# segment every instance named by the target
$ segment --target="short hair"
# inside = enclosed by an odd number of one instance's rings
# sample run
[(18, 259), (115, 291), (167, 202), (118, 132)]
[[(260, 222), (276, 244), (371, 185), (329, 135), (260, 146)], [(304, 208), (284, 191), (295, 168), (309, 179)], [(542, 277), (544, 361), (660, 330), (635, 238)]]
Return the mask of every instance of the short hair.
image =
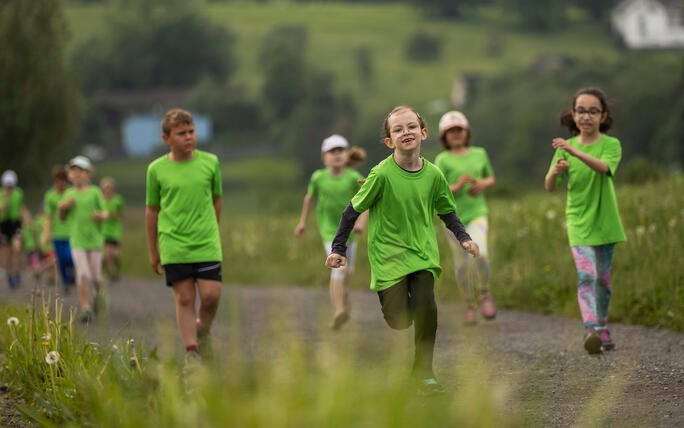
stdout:
[(114, 178), (109, 176), (106, 176), (102, 178), (100, 182), (100, 187), (103, 187), (108, 184), (112, 186), (113, 187), (115, 187), (116, 184)]
[(393, 108), (392, 110), (383, 121), (383, 129), (385, 138), (390, 138), (391, 135), (389, 125), (389, 119), (392, 115), (401, 111), (407, 110), (415, 113), (418, 119), (421, 129), (427, 128), (426, 123), (419, 113), (412, 107), (407, 105), (400, 105)]
[(53, 181), (55, 180), (59, 180), (68, 181), (68, 177), (67, 172), (64, 166), (62, 165), (55, 165), (52, 169), (52, 177)]
[(176, 108), (168, 111), (164, 116), (161, 122), (162, 131), (165, 135), (169, 135), (174, 127), (184, 124), (194, 124), (192, 114), (188, 111), (180, 108)]

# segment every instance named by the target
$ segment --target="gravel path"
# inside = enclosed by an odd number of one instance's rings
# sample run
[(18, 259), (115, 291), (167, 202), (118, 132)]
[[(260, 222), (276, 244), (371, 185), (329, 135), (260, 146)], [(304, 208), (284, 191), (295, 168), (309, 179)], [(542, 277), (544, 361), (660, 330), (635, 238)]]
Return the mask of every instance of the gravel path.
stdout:
[[(448, 388), (457, 388), (455, 376), (449, 368), (466, 353), (487, 358), (491, 378), (508, 384), (510, 392), (509, 408), (535, 426), (565, 427), (583, 425), (587, 422), (580, 419), (596, 395), (604, 418), (599, 425), (629, 427), (684, 427), (684, 335), (665, 330), (616, 324), (610, 327), (618, 350), (603, 355), (589, 356), (583, 351), (581, 321), (574, 319), (502, 309), (496, 320), (465, 328), (460, 325), (460, 306), (455, 302), (441, 302), (439, 306), (440, 321), (435, 359), (436, 373)], [(224, 286), (222, 301), (213, 332), (215, 342), (239, 338), (243, 350), (263, 359), (270, 356), (261, 354), (259, 345), (275, 334), (302, 338), (311, 348), (327, 342), (340, 346), (351, 343), (368, 364), (386, 357), (398, 337), (411, 344), (412, 330), (396, 332), (385, 325), (376, 295), (368, 291), (353, 291), (352, 296), (353, 312), (351, 322), (336, 334), (322, 327), (330, 316), (327, 290), (323, 288)], [(110, 287), (108, 300), (110, 329), (93, 335), (131, 334), (145, 340), (149, 346), (170, 342), (159, 338), (175, 332), (173, 298), (161, 279), (157, 281), (127, 279)], [(18, 302), (27, 302), (30, 291), (27, 286), (11, 294), (4, 286), (0, 292), (0, 299)], [(66, 306), (77, 303), (73, 293), (65, 298)], [(180, 339), (175, 335), (169, 340), (180, 349)], [(411, 352), (406, 353), (406, 366), (410, 364)]]

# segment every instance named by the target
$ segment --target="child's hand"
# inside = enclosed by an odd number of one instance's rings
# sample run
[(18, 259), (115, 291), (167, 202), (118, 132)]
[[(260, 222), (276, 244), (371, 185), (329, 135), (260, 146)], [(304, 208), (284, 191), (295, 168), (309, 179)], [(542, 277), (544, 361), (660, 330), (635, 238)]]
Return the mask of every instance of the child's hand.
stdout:
[(60, 208), (70, 209), (71, 207), (72, 209), (75, 204), (75, 198), (71, 197), (61, 202), (59, 205)]
[(450, 185), (450, 189), (452, 193), (458, 192), (459, 191), (468, 184), (476, 182), (475, 181), (475, 180), (471, 175), (466, 173), (467, 174), (462, 174), (457, 180), (456, 182)]
[(163, 275), (163, 269), (161, 265), (161, 261), (158, 253), (156, 254), (151, 254), (150, 257), (150, 264), (153, 270), (156, 274), (160, 276)]
[(478, 246), (475, 242), (471, 240), (472, 241), (467, 241), (463, 243), (462, 242), (462, 247), (469, 253), (474, 257), (476, 258), (480, 256), (480, 251)]
[(294, 231), (294, 235), (297, 237), (301, 237), (304, 233), (306, 228), (306, 225), (302, 223), (298, 223)]
[(325, 264), (325, 266), (331, 269), (334, 268), (338, 268), (346, 265), (346, 257), (340, 255), (335, 253), (331, 253), (327, 258)]
[(574, 147), (566, 140), (562, 138), (554, 138), (552, 141), (552, 146), (556, 149), (560, 149), (564, 150), (569, 154), (574, 156), (576, 152)]
[(566, 173), (566, 172), (569, 167), (569, 163), (563, 158), (559, 158), (554, 166), (553, 165), (552, 173), (556, 176), (562, 175)]
[(97, 222), (101, 222), (107, 219), (108, 216), (107, 213), (103, 212), (94, 212), (91, 217), (93, 220)]
[(362, 178), (364, 179), (357, 180), (357, 183), (361, 185), (362, 185), (366, 182), (366, 178)]
[(469, 195), (474, 197), (478, 196), (482, 194), (486, 188), (485, 184), (483, 180), (474, 180), (472, 187), (467, 191)]

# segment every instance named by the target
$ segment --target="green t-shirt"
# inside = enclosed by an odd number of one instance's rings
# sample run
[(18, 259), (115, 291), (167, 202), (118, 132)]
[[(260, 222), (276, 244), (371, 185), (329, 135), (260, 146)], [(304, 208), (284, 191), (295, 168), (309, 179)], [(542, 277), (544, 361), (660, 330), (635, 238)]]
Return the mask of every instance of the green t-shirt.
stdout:
[(73, 207), (66, 213), (70, 220), (71, 229), (69, 235), (70, 244), (71, 248), (91, 250), (101, 250), (104, 245), (104, 239), (101, 230), (101, 224), (92, 219), (92, 215), (96, 212), (102, 212), (106, 211), (106, 204), (100, 188), (91, 184), (88, 188), (82, 191), (78, 191), (74, 188), (70, 188), (65, 191), (61, 200), (65, 200), (73, 197), (75, 201)]
[[(311, 196), (317, 198), (316, 207), (317, 219), (320, 233), (324, 243), (332, 242), (336, 233), (342, 213), (361, 186), (357, 181), (363, 179), (362, 175), (356, 171), (351, 169), (345, 169), (342, 175), (338, 177), (332, 176), (329, 170), (326, 168), (314, 172), (309, 183), (307, 193)], [(350, 237), (350, 241), (356, 240), (353, 234)]]
[(222, 184), (218, 156), (195, 149), (195, 156), (190, 160), (183, 162), (171, 162), (166, 154), (156, 159), (149, 166), (147, 172), (146, 205), (160, 208), (158, 223), (158, 234), (160, 255), (162, 265), (174, 263), (192, 263), (216, 261), (222, 261), (222, 255), (219, 231), (214, 208), (213, 197), (222, 195)]
[[(459, 177), (464, 174), (469, 174), (476, 179), (480, 179), (493, 176), (493, 171), (489, 159), (485, 150), (479, 147), (470, 147), (468, 153), (464, 155), (455, 155), (449, 151), (445, 151), (439, 154), (435, 160), (435, 165), (440, 168), (447, 180), (451, 184), (456, 183)], [(468, 194), (468, 190), (473, 186), (469, 184), (453, 195), (456, 203), (457, 213), (462, 222), (466, 225), (475, 219), (479, 217), (487, 216), (488, 211), (484, 194), (475, 197)]]
[(397, 283), (408, 274), (421, 270), (430, 270), (437, 279), (441, 272), (440, 260), (434, 222), (435, 214), (445, 214), (455, 211), (455, 203), (444, 175), (436, 166), (423, 158), (424, 164), (420, 171), (412, 173), (404, 170), (396, 164), (392, 154), (372, 169), (358, 193), (352, 199), (353, 208), (358, 212), (369, 211), (368, 256), (371, 268), (371, 289), (377, 291), (386, 289)]
[[(7, 204), (6, 208), (4, 212), (0, 212), (0, 221), (17, 221), (21, 220), (21, 209), (23, 205), (23, 191), (18, 187), (14, 187), (8, 198)], [(5, 194), (4, 189), (0, 189), (0, 208), (4, 204)]]
[(110, 216), (115, 215), (117, 218), (109, 218), (102, 223), (102, 233), (105, 239), (113, 240), (118, 242), (121, 240), (122, 232), (122, 225), (121, 216), (123, 215), (124, 207), (123, 198), (118, 194), (114, 194), (108, 201), (105, 197), (106, 208)]
[(45, 236), (46, 228), (46, 224), (48, 217), (48, 213), (42, 213), (33, 218), (32, 226), (35, 228), (35, 235), (38, 239), (38, 244), (42, 252), (46, 253), (52, 250), (53, 248), (52, 242), (50, 241), (44, 244), (43, 241)]
[(51, 239), (63, 241), (68, 240), (71, 226), (70, 221), (70, 215), (64, 222), (59, 218), (58, 205), (64, 193), (59, 193), (53, 188), (49, 189), (44, 196), (44, 207), (45, 211), (52, 219)]
[(568, 189), (566, 211), (566, 222), (570, 246), (593, 246), (627, 241), (620, 218), (613, 182), (614, 175), (621, 158), (621, 146), (619, 140), (604, 134), (599, 141), (590, 145), (581, 145), (576, 136), (568, 141), (575, 148), (607, 163), (609, 167), (609, 172), (605, 174), (598, 174), (578, 158), (570, 155), (563, 150), (557, 150), (552, 160), (549, 172), (559, 157), (563, 157), (570, 164), (566, 174), (558, 176), (559, 185), (567, 173), (568, 178)]
[(37, 247), (36, 237), (37, 236), (37, 228), (36, 219), (34, 218), (29, 224), (23, 225), (22, 232), (22, 238), (23, 250), (28, 253), (31, 252), (36, 251)]

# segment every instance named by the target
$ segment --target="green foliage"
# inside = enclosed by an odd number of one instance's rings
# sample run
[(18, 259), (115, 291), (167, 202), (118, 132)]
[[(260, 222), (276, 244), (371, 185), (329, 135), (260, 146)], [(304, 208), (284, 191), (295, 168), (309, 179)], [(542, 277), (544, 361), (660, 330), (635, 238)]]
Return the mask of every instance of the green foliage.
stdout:
[(547, 0), (543, 1), (533, 0), (502, 0), (501, 5), (507, 8), (510, 12), (518, 17), (520, 26), (528, 31), (552, 31), (565, 24), (567, 19), (566, 12), (567, 2), (563, 0)]
[(232, 54), (233, 35), (224, 27), (212, 24), (198, 12), (192, 1), (174, 0), (146, 0), (140, 1), (118, 0), (113, 4), (106, 21), (105, 36), (90, 40), (80, 48), (76, 58), (83, 75), (84, 85), (90, 91), (106, 89), (129, 89), (194, 84), (204, 77), (227, 79), (236, 67)]
[(205, 79), (194, 88), (189, 101), (189, 108), (193, 111), (205, 114), (212, 118), (213, 130), (219, 140), (221, 135), (238, 132), (262, 130), (264, 123), (261, 105), (256, 101), (249, 98), (240, 90), (225, 84), (221, 84), (209, 79)]
[(0, 159), (0, 171), (10, 167), (18, 173), (20, 186), (43, 184), (50, 178), (43, 173), (54, 163), (64, 160), (77, 121), (79, 97), (72, 71), (66, 62), (64, 53), (67, 32), (60, 1), (38, 0), (30, 2), (19, 0), (8, 0), (0, 3), (0, 95), (0, 139), (2, 146), (2, 155)]
[(620, 183), (627, 183), (636, 185), (652, 181), (659, 181), (665, 178), (668, 174), (667, 169), (650, 159), (642, 155), (638, 155), (633, 157), (622, 165), (620, 167), (620, 171), (616, 179)]
[(408, 60), (414, 60), (427, 62), (430, 61), (434, 61), (440, 58), (442, 51), (442, 41), (440, 37), (431, 34), (423, 31), (418, 31), (407, 41), (406, 50), (406, 56)]

